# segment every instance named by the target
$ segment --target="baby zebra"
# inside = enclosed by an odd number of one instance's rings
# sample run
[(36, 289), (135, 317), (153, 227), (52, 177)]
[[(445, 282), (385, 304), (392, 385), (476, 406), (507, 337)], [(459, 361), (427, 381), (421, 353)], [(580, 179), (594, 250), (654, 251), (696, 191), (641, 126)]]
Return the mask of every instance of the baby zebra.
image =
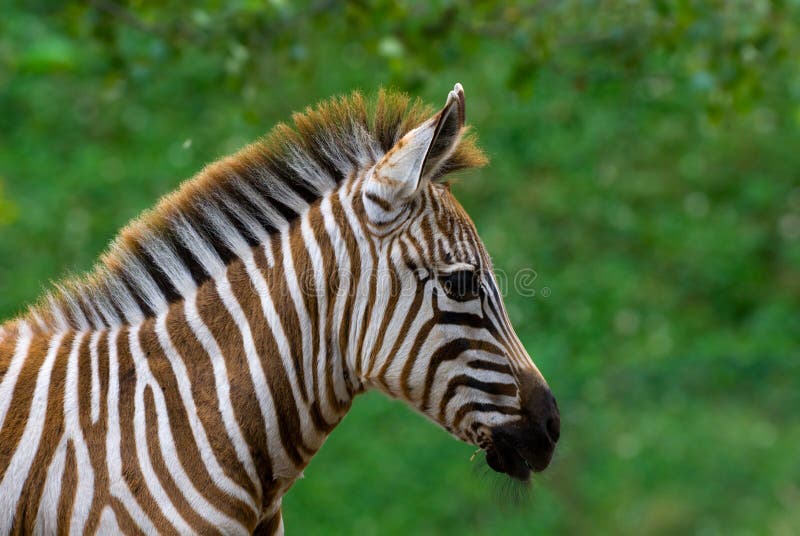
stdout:
[(458, 83), (438, 113), (403, 95), (383, 91), (369, 104), (358, 94), (326, 102), (293, 116), (294, 127), (279, 124), (267, 138), (209, 166), (124, 229), (90, 275), (63, 283), (21, 317), (0, 326), (0, 533), (282, 534), (281, 499), (349, 409), (355, 395), (373, 387), (402, 400), (458, 438), (484, 450), (489, 467), (523, 481), (549, 464), (561, 426), (554, 397), (510, 325), (487, 254), (472, 222), (442, 180), (448, 173), (486, 163), (465, 128), (465, 93)]

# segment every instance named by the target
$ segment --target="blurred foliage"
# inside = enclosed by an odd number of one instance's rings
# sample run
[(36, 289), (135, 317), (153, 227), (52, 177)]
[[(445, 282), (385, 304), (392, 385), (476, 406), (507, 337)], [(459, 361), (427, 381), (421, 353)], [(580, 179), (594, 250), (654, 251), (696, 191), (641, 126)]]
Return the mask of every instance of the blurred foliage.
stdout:
[(3, 6), (0, 21), (0, 314), (8, 318), (37, 296), (46, 280), (87, 268), (119, 227), (210, 160), (241, 147), (295, 110), (334, 94), (394, 85), (438, 104), (457, 79), (467, 88), (469, 117), (494, 162), (456, 183), (455, 192), (472, 215), (498, 267), (507, 273), (534, 268), (537, 295), (507, 294), (507, 306), (520, 335), (558, 396), (564, 419), (563, 439), (552, 468), (534, 482), (531, 497), (515, 508), (494, 497), (492, 477), (473, 476), (468, 459), (472, 452), (394, 402), (366, 394), (335, 433), (284, 502), (287, 529), (294, 534), (565, 534), (795, 534), (800, 532), (800, 421), (800, 180), (799, 1), (575, 0), (528, 2), (274, 2), (31, 2)]

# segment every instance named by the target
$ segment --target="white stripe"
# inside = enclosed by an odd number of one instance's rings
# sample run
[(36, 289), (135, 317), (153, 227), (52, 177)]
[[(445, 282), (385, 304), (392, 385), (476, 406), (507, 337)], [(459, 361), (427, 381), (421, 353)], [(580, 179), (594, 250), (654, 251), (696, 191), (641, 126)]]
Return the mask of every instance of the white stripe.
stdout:
[(117, 276), (108, 271), (105, 281), (109, 294), (109, 300), (120, 308), (126, 321), (130, 325), (139, 323), (145, 319), (144, 314), (140, 307), (130, 292), (126, 284)]
[(260, 186), (273, 198), (279, 200), (281, 204), (285, 205), (296, 213), (300, 214), (309, 207), (305, 200), (298, 195), (286, 182), (276, 177), (265, 168), (259, 167), (251, 170), (255, 175), (254, 179), (259, 182)]
[(284, 522), (281, 513), (281, 517), (279, 523), (279, 524), (276, 530), (275, 536), (284, 536), (285, 532), (284, 526)]
[(268, 240), (270, 235), (262, 225), (253, 217), (239, 206), (236, 201), (232, 199), (227, 195), (220, 192), (217, 196), (221, 202), (235, 218), (243, 224), (247, 229), (249, 233), (261, 243), (263, 243)]
[[(411, 357), (404, 359), (400, 356), (409, 356), (415, 341), (415, 336), (420, 334), (422, 326), (428, 322), (433, 316), (432, 303), (424, 300), (418, 310), (412, 310), (413, 300), (409, 300), (398, 302), (398, 311), (387, 331), (391, 333), (397, 333), (397, 339), (391, 342), (392, 348), (400, 340), (400, 344), (389, 368), (385, 371), (384, 376), (380, 379), (388, 384), (390, 388), (400, 392), (402, 371), (405, 365), (405, 361)], [(373, 371), (377, 374), (392, 356), (388, 352), (373, 366)], [(400, 333), (400, 325), (406, 317), (414, 317), (406, 333)], [(428, 363), (419, 358), (415, 364), (415, 369), (427, 370)], [(396, 318), (396, 327), (391, 326)], [(421, 350), (419, 356), (425, 355)], [(422, 344), (428, 344), (427, 339)], [(414, 285), (414, 281), (409, 284)], [(416, 373), (412, 370), (412, 375)], [(429, 332), (428, 337), (432, 336)], [(388, 340), (385, 344), (388, 346)]]
[(90, 325), (96, 330), (101, 329), (103, 325), (103, 321), (95, 300), (91, 293), (88, 293), (84, 296), (82, 301), (89, 313), (90, 319)]
[(178, 384), (178, 390), (183, 404), (186, 410), (194, 441), (198, 448), (203, 463), (209, 475), (220, 489), (226, 493), (241, 500), (250, 506), (256, 514), (259, 510), (254, 500), (246, 491), (231, 480), (221, 467), (213, 452), (205, 430), (199, 416), (193, 396), (189, 379), (189, 374), (182, 357), (172, 343), (166, 324), (166, 315), (162, 315), (156, 321), (155, 328), (160, 344), (172, 367), (174, 375)]
[(50, 343), (48, 352), (38, 374), (31, 403), (30, 411), (23, 434), (0, 484), (0, 533), (10, 529), (16, 510), (17, 503), (31, 465), (38, 449), (40, 439), (44, 428), (51, 375), (61, 342), (65, 334), (61, 333), (53, 338)]
[(0, 383), (0, 430), (1, 430), (12, 399), (13, 391), (19, 375), (30, 348), (32, 337), (32, 332), (27, 322), (22, 322), (18, 329), (16, 346), (15, 351), (7, 370)]
[[(135, 500), (127, 483), (122, 475), (121, 454), (120, 446), (121, 440), (119, 413), (119, 372), (117, 341), (119, 333), (119, 328), (115, 328), (109, 333), (108, 346), (109, 379), (107, 397), (107, 415), (108, 427), (106, 439), (106, 460), (110, 483), (109, 492), (122, 503), (138, 528), (147, 534), (158, 534), (157, 530), (150, 519)], [(101, 518), (101, 525), (105, 524)]]
[(55, 534), (57, 531), (56, 523), (58, 515), (58, 506), (61, 490), (62, 480), (65, 466), (67, 447), (66, 439), (62, 437), (49, 465), (41, 498), (33, 530), (33, 534)]
[(111, 302), (112, 297), (109, 288), (105, 282), (102, 287), (95, 289), (92, 293), (92, 300), (96, 308), (99, 312), (105, 322), (109, 326), (119, 325), (122, 321)]
[[(294, 307), (298, 318), (298, 322), (301, 332), (302, 356), (302, 364), (306, 389), (311, 400), (315, 399), (317, 395), (314, 391), (313, 382), (315, 371), (312, 370), (312, 339), (313, 335), (308, 327), (311, 323), (302, 293), (297, 283), (298, 279), (291, 254), (291, 247), (288, 233), (279, 236), (281, 241), (283, 262), (283, 275), (292, 303), (288, 303), (284, 300), (283, 307)], [(336, 415), (322, 413), (327, 422), (336, 422)], [(263, 291), (259, 290), (259, 295), (264, 295)], [(320, 405), (321, 409), (328, 407)]]
[[(296, 281), (302, 286), (298, 290), (304, 295), (309, 295), (312, 290), (307, 279), (309, 275), (313, 276), (313, 297), (317, 302), (317, 323), (318, 333), (311, 336), (316, 336), (318, 343), (317, 370), (312, 370), (310, 365), (314, 362), (309, 360), (309, 366), (306, 367), (306, 372), (317, 376), (319, 391), (319, 406), (327, 409), (330, 415), (336, 415), (335, 409), (328, 406), (327, 396), (323, 396), (327, 386), (325, 382), (334, 380), (328, 375), (328, 365), (326, 356), (325, 324), (327, 309), (327, 305), (324, 280), (320, 272), (325, 269), (318, 270), (318, 264), (322, 263), (320, 256), (320, 249), (311, 229), (308, 214), (305, 214), (300, 223), (300, 232), (310, 261), (312, 274), (305, 273), (301, 274), (303, 279)], [(295, 280), (289, 280), (288, 283), (291, 287)]]
[(66, 331), (70, 329), (70, 327), (67, 322), (63, 311), (58, 303), (51, 293), (48, 297), (49, 307), (54, 325), (57, 331)]
[(106, 332), (98, 330), (93, 333), (90, 342), (90, 355), (91, 377), (91, 421), (93, 425), (98, 422), (100, 411), (100, 394), (99, 371), (99, 363), (98, 348), (100, 337)]
[[(341, 354), (339, 345), (334, 343), (338, 338), (339, 316), (331, 319), (331, 333), (334, 340), (328, 340), (326, 333), (326, 323), (328, 312), (328, 299), (333, 300), (334, 309), (330, 310), (332, 315), (335, 310), (335, 303), (341, 292), (337, 292), (337, 296), (328, 296), (328, 285), (326, 280), (333, 275), (326, 273), (320, 247), (311, 228), (310, 219), (306, 214), (301, 223), (301, 231), (314, 273), (318, 302), (319, 320), (319, 338), (320, 342), (318, 368), (315, 372), (318, 376), (320, 385), (325, 385), (326, 381), (333, 384), (333, 389), (338, 401), (346, 400), (350, 398), (344, 379), (344, 375), (341, 365)], [(332, 217), (328, 210), (324, 210), (322, 205), (329, 209), (330, 200), (326, 198), (321, 204), (320, 209), (326, 234), (333, 244), (336, 243), (330, 233), (328, 226), (336, 223), (328, 221), (328, 216)], [(327, 397), (321, 397), (320, 404), (327, 404)], [(330, 352), (327, 351), (327, 344), (331, 344)], [(330, 409), (334, 413), (338, 413), (335, 407)], [(338, 264), (338, 259), (334, 258), (333, 262)], [(340, 270), (339, 275), (341, 280), (342, 274)]]
[(234, 252), (237, 256), (241, 256), (249, 252), (251, 248), (239, 231), (230, 221), (216, 204), (209, 202), (199, 202), (198, 206), (204, 215), (207, 225), (213, 229), (218, 237), (227, 248)]
[[(367, 364), (370, 373), (377, 372), (390, 356), (390, 352), (399, 338), (405, 338), (408, 334), (401, 331), (402, 325), (410, 315), (415, 315), (419, 312), (409, 310), (416, 292), (417, 283), (416, 279), (409, 281), (400, 278), (398, 291), (400, 295), (392, 316), (385, 325), (382, 345), (375, 354), (375, 361)], [(385, 272), (389, 273), (397, 270), (397, 266), (403, 265), (405, 261), (402, 257), (402, 253), (398, 251), (397, 258), (387, 259), (385, 264), (379, 260), (381, 267), (377, 270), (381, 274)], [(364, 341), (372, 340), (368, 334)], [(371, 346), (370, 354), (376, 349)], [(386, 284), (391, 288), (391, 283)], [(381, 318), (380, 322), (385, 321)]]
[(206, 271), (212, 278), (225, 271), (225, 265), (209, 243), (204, 239), (184, 216), (178, 215), (173, 222), (173, 227), (179, 238), (185, 247), (190, 250)]
[(70, 530), (79, 534), (83, 532), (83, 528), (88, 517), (94, 494), (94, 473), (87, 446), (84, 441), (80, 420), (79, 393), (79, 352), (85, 333), (78, 333), (75, 337), (67, 366), (64, 400), (64, 409), (65, 431), (72, 438), (75, 454), (75, 460), (78, 468), (77, 475), (78, 480), (71, 519)]
[(40, 330), (44, 331), (46, 330), (48, 326), (46, 324), (39, 311), (34, 311), (33, 315), (33, 318)]
[(274, 237), (271, 237), (269, 240), (265, 241), (261, 247), (266, 259), (267, 267), (271, 269), (275, 267), (275, 260), (272, 249)]
[[(495, 411), (484, 411), (476, 409), (468, 412), (464, 415), (459, 425), (460, 430), (469, 430), (472, 423), (477, 421), (482, 425), (492, 428), (515, 421), (519, 421), (519, 416), (506, 414)], [(460, 399), (457, 403), (450, 404), (450, 410), (444, 421), (452, 423), (456, 414), (465, 403), (465, 400), (474, 401), (473, 397), (465, 398)], [(503, 397), (509, 401), (511, 406), (516, 406), (520, 403), (517, 398)], [(431, 419), (435, 422), (438, 420)]]
[[(265, 320), (269, 326), (278, 350), (281, 361), (289, 379), (294, 397), (300, 409), (300, 417), (304, 432), (311, 431), (309, 407), (302, 401), (301, 388), (298, 382), (298, 375), (291, 353), (290, 343), (283, 329), (280, 317), (270, 294), (265, 278), (255, 262), (255, 258), (251, 255), (243, 259), (248, 276), (256, 291), (261, 303)], [(319, 438), (314, 437), (312, 441), (306, 443), (312, 446)], [(276, 400), (275, 405), (279, 406), (280, 402)], [(304, 429), (308, 426), (309, 430)]]
[[(217, 289), (226, 308), (233, 318), (242, 336), (245, 353), (251, 378), (264, 423), (267, 432), (268, 452), (272, 461), (273, 476), (293, 478), (297, 475), (297, 470), (283, 448), (278, 431), (278, 417), (275, 409), (280, 406), (281, 401), (277, 400), (269, 388), (261, 362), (256, 349), (251, 329), (244, 313), (234, 295), (229, 282), (227, 278), (217, 280)], [(250, 254), (245, 260), (246, 265), (253, 265), (253, 258)], [(265, 356), (266, 360), (272, 356)]]
[(107, 505), (102, 510), (98, 524), (96, 534), (103, 536), (103, 535), (122, 534), (116, 519), (116, 516), (111, 507)]
[(231, 185), (252, 203), (255, 207), (261, 211), (261, 215), (273, 226), (281, 233), (289, 226), (283, 215), (264, 199), (262, 195), (255, 191), (251, 185), (237, 175), (234, 179), (231, 180)]
[[(362, 319), (368, 303), (366, 298), (369, 294), (370, 281), (368, 275), (375, 269), (372, 265), (372, 257), (365, 243), (360, 249), (360, 257), (361, 263), (360, 272), (361, 276), (359, 281), (354, 282), (357, 286), (355, 295), (361, 299), (355, 299), (351, 328), (347, 342), (348, 358), (354, 360), (360, 357), (361, 348), (357, 347), (361, 330), (366, 328), (363, 324)], [(350, 200), (343, 198), (340, 190), (338, 190), (343, 211), (347, 218), (347, 224), (353, 229), (359, 229), (361, 225), (359, 218), (354, 212), (350, 204)], [(353, 368), (354, 363), (348, 363)], [(370, 318), (365, 320), (369, 322)]]
[[(341, 324), (346, 314), (345, 308), (350, 292), (351, 286), (358, 284), (353, 279), (350, 254), (346, 247), (342, 247), (337, 253), (335, 261), (338, 265), (339, 281), (333, 309), (333, 316), (336, 342), (339, 342)], [(332, 243), (335, 244), (343, 242), (342, 232), (333, 213), (331, 197), (327, 197), (320, 203), (320, 211), (324, 219), (326, 231)], [(336, 344), (333, 349), (336, 356), (337, 374), (343, 377), (342, 364), (340, 345)], [(345, 366), (353, 367), (353, 363), (345, 363)], [(362, 373), (367, 371), (363, 368)]]
[(288, 144), (286, 147), (289, 153), (289, 157), (286, 162), (302, 179), (305, 186), (312, 190), (315, 194), (321, 196), (336, 187), (336, 183), (329, 173), (323, 170), (317, 159), (309, 154), (303, 147), (296, 144)]
[(136, 370), (136, 382), (134, 400), (134, 429), (135, 447), (140, 470), (145, 484), (160, 511), (180, 534), (194, 534), (193, 530), (182, 517), (163, 488), (153, 467), (147, 441), (147, 433), (144, 394), (145, 388), (152, 383), (155, 391), (160, 389), (153, 381), (139, 338), (140, 325), (130, 328), (128, 340), (129, 347)]
[[(389, 261), (386, 256), (380, 255), (378, 259), (378, 265), (374, 272), (376, 278), (376, 294), (375, 294), (370, 317), (366, 319), (366, 325), (361, 325), (358, 330), (364, 330), (363, 347), (357, 349), (357, 358), (362, 371), (366, 370), (369, 365), (367, 362), (379, 337), (379, 330), (385, 329), (382, 324), (388, 309), (391, 290), (390, 270), (394, 270), (394, 266), (390, 266)], [(370, 274), (364, 278), (370, 278)], [(412, 297), (408, 296), (405, 301)], [(389, 332), (390, 334), (399, 332)]]
[(66, 305), (75, 325), (81, 330), (89, 330), (89, 322), (83, 311), (81, 304), (81, 298), (63, 287), (57, 286), (61, 296)]
[(196, 284), (182, 259), (174, 252), (173, 248), (158, 236), (154, 234), (143, 241), (142, 245), (153, 260), (164, 273), (178, 292), (183, 296), (189, 295), (196, 290)]
[(129, 275), (128, 282), (139, 290), (137, 294), (140, 298), (144, 299), (151, 311), (162, 311), (168, 307), (166, 299), (158, 286), (150, 274), (142, 265), (137, 256), (125, 250), (118, 251), (124, 272)]
[(230, 386), (224, 356), (212, 334), (202, 320), (197, 309), (196, 296), (185, 301), (185, 316), (190, 327), (209, 358), (213, 369), (219, 409), (228, 436), (237, 454), (238, 458), (251, 480), (255, 482), (258, 478), (248, 446), (233, 412), (233, 406), (230, 395)]
[(165, 465), (177, 487), (193, 510), (213, 526), (220, 528), (225, 527), (238, 533), (247, 534), (245, 527), (238, 522), (224, 515), (214, 506), (198, 491), (185, 471), (178, 455), (169, 421), (169, 416), (165, 399), (162, 391), (148, 368), (145, 372), (148, 376), (154, 398), (156, 412), (160, 450)]

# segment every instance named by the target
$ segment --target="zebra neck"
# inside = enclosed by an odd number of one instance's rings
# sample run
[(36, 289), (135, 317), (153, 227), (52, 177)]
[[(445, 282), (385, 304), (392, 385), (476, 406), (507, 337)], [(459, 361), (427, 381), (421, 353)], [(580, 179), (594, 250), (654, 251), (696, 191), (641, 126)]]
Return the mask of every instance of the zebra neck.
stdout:
[(242, 427), (257, 432), (264, 423), (264, 436), (248, 438), (248, 444), (264, 443), (270, 462), (269, 472), (274, 476), (290, 477), (305, 466), (349, 408), (354, 396), (363, 390), (356, 368), (360, 348), (364, 346), (365, 291), (369, 286), (371, 255), (361, 251), (364, 242), (358, 222), (346, 197), (334, 194), (313, 205), (287, 228), (229, 264), (224, 277), (217, 277), (200, 288), (194, 301), (196, 311), (188, 310), (185, 317), (199, 316), (210, 329), (227, 361), (232, 392), (251, 393), (249, 410), (242, 409), (242, 416), (259, 425)]

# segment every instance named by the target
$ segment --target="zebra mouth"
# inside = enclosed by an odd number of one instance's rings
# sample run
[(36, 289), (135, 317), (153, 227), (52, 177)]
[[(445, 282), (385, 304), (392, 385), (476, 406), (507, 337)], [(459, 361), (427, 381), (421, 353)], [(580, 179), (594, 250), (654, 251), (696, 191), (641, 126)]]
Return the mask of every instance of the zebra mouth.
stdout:
[(486, 451), (486, 461), (490, 468), (497, 472), (506, 474), (512, 478), (525, 482), (529, 480), (531, 473), (533, 469), (528, 461), (521, 456), (513, 448), (509, 449), (493, 446)]
[(548, 438), (535, 433), (531, 436), (518, 426), (496, 428), (492, 432), (492, 443), (486, 450), (486, 461), (490, 468), (497, 472), (504, 473), (517, 480), (528, 481), (532, 472), (540, 472), (547, 468), (550, 462), (554, 451), (555, 443)]

